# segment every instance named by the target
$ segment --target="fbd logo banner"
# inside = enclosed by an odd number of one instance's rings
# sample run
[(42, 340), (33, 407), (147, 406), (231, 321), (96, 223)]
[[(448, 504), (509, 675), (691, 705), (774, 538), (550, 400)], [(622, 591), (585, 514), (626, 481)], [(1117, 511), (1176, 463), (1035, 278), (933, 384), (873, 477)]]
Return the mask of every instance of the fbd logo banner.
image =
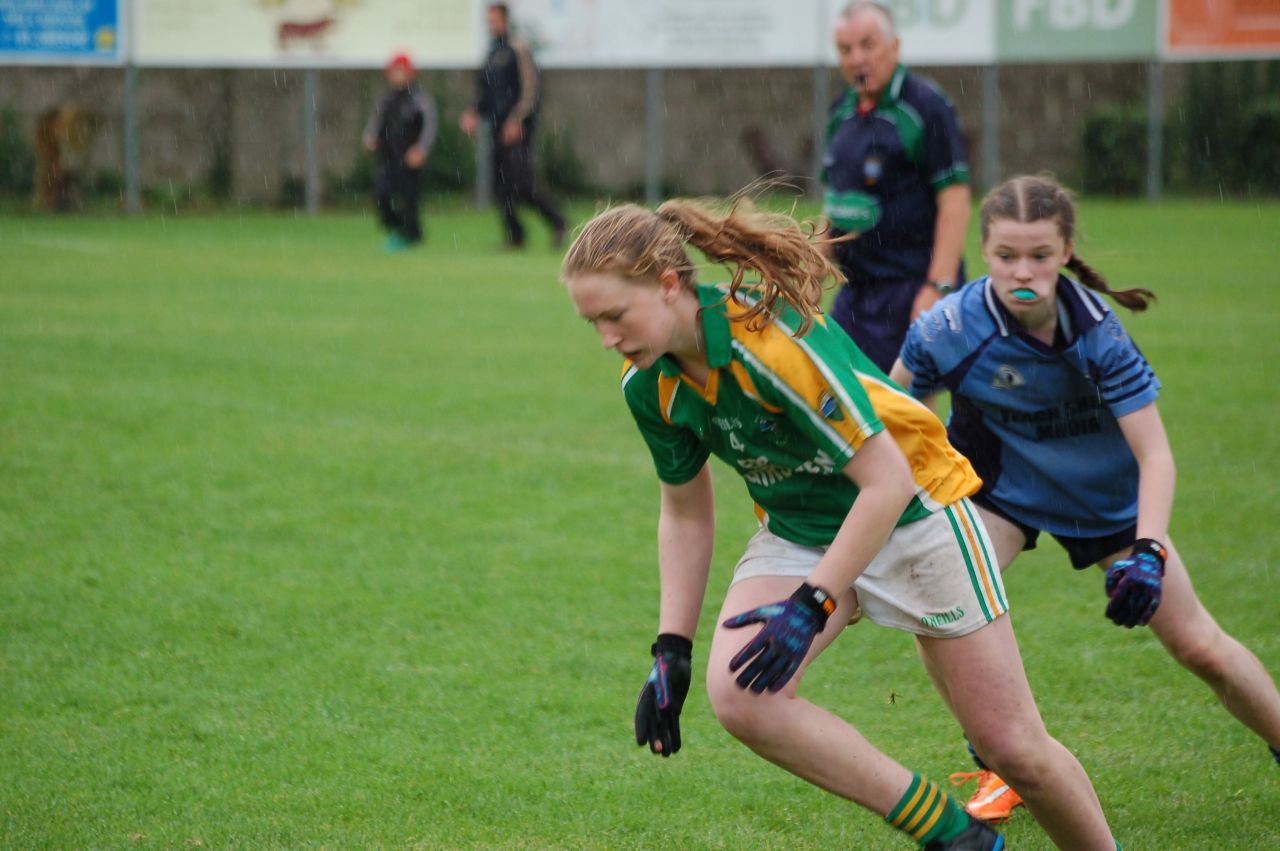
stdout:
[(1000, 62), (1048, 62), (1098, 59), (1117, 60), (1153, 59), (1157, 56), (1158, 3), (1147, 0), (997, 0), (996, 56)]

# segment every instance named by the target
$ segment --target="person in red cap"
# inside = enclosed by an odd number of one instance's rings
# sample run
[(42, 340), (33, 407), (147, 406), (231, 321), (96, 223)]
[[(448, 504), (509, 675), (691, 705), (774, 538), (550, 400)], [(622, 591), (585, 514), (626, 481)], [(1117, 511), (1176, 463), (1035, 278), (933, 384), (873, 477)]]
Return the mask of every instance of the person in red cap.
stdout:
[(415, 85), (416, 70), (408, 54), (400, 53), (392, 57), (384, 71), (389, 88), (380, 98), (364, 129), (363, 140), (365, 147), (376, 155), (378, 162), (375, 190), (376, 203), (382, 225), (389, 231), (385, 246), (388, 251), (400, 251), (418, 244), (423, 238), (419, 209), (423, 167), (429, 155), (438, 127), (435, 102)]

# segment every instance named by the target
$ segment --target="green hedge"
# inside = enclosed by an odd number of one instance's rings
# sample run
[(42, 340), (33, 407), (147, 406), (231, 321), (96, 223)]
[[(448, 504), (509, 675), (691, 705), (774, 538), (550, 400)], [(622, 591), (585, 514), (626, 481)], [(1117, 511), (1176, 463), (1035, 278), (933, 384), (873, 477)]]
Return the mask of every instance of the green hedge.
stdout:
[(1081, 189), (1087, 194), (1138, 195), (1145, 190), (1147, 165), (1147, 118), (1143, 112), (1132, 108), (1107, 108), (1093, 111), (1084, 118), (1082, 149)]
[(33, 187), (35, 166), (34, 153), (23, 131), (18, 114), (12, 106), (5, 106), (0, 112), (0, 194), (9, 195), (25, 195), (30, 193)]
[[(1226, 195), (1280, 195), (1280, 68), (1280, 62), (1206, 63), (1189, 67), (1183, 99), (1166, 112), (1163, 131), (1163, 172), (1165, 188), (1172, 191)], [(1144, 106), (1127, 105), (1097, 108), (1086, 115), (1081, 132), (1081, 188), (1088, 193), (1137, 196), (1145, 189), (1147, 154), (1147, 116)]]

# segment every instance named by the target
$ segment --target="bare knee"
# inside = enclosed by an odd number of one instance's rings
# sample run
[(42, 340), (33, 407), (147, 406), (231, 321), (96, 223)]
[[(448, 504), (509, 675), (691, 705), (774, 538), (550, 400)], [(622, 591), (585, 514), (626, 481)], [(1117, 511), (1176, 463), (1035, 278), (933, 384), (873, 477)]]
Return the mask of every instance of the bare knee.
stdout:
[(758, 695), (737, 686), (732, 677), (708, 677), (707, 686), (708, 696), (717, 719), (724, 729), (737, 739), (748, 745), (766, 740), (772, 728), (773, 714), (770, 709), (773, 703), (786, 698), (781, 695)]
[(1046, 774), (1053, 769), (1052, 753), (1062, 747), (1046, 732), (1015, 734), (1006, 730), (981, 739), (975, 737), (973, 742), (975, 749), (986, 764), (1023, 795), (1034, 796), (1043, 785)]
[(1235, 640), (1218, 629), (1211, 632), (1203, 632), (1191, 635), (1170, 643), (1166, 646), (1173, 658), (1182, 666), (1209, 683), (1220, 682), (1226, 679), (1230, 665), (1228, 659), (1229, 651)]

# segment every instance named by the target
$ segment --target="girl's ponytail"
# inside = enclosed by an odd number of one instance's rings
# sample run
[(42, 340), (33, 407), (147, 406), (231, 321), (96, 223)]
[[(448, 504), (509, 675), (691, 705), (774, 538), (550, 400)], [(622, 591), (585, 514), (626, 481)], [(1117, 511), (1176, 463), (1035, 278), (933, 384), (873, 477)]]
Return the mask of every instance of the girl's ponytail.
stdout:
[(819, 313), (826, 282), (844, 280), (838, 268), (819, 248), (813, 230), (789, 215), (758, 210), (747, 198), (733, 200), (726, 212), (720, 212), (705, 202), (682, 199), (668, 200), (657, 209), (657, 216), (677, 229), (686, 241), (703, 252), (710, 261), (732, 267), (730, 298), (734, 297), (744, 284), (748, 272), (754, 272), (760, 281), (747, 283), (756, 298), (755, 302), (743, 316), (749, 327), (757, 328), (778, 315), (780, 299), (802, 316), (797, 334), (805, 333)]
[(1109, 296), (1119, 304), (1135, 312), (1145, 311), (1156, 298), (1153, 292), (1144, 288), (1134, 288), (1118, 291), (1112, 290), (1100, 273), (1073, 253), (1065, 266), (1077, 276), (1080, 282), (1089, 288)]

